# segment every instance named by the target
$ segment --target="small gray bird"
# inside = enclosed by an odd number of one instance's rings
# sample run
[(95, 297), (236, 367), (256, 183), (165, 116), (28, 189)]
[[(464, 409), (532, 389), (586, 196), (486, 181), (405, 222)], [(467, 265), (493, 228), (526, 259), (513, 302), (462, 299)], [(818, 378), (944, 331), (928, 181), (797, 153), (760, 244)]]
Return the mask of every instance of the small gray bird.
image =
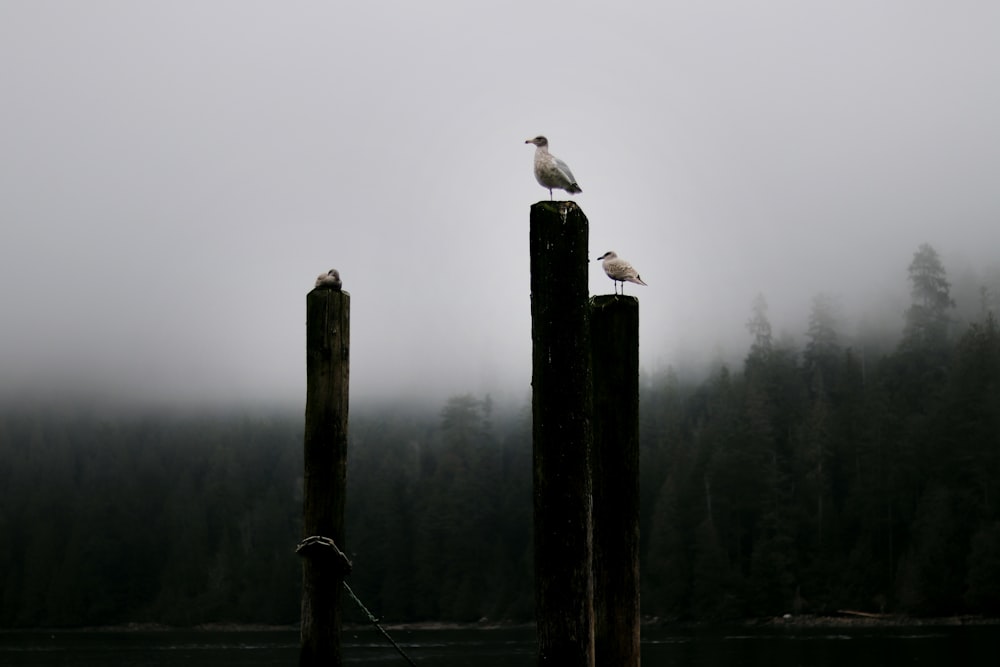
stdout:
[(526, 144), (534, 144), (536, 148), (534, 159), (534, 172), (537, 182), (550, 191), (550, 201), (553, 197), (552, 189), (562, 189), (571, 194), (582, 192), (567, 164), (549, 153), (548, 146), (548, 141), (545, 136), (539, 135), (533, 139), (525, 140)]
[(614, 251), (609, 251), (596, 259), (603, 260), (602, 265), (607, 276), (613, 280), (616, 288), (615, 292), (617, 295), (617, 286), (619, 282), (622, 283), (622, 294), (624, 294), (624, 282), (627, 281), (642, 285), (647, 285), (641, 278), (636, 270), (626, 261), (618, 257)]
[(327, 272), (319, 275), (316, 280), (315, 285), (315, 289), (329, 289), (339, 291), (342, 289), (342, 283), (339, 273), (336, 269), (332, 269)]

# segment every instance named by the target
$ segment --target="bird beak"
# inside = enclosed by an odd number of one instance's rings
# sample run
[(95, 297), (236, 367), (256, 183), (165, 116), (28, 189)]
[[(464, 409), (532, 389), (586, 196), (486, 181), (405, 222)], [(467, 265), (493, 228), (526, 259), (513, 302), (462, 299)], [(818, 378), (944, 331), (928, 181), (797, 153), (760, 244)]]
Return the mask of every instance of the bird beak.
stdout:
[(529, 144), (533, 143), (533, 139), (528, 139), (530, 140), (527, 140), (523, 143)]

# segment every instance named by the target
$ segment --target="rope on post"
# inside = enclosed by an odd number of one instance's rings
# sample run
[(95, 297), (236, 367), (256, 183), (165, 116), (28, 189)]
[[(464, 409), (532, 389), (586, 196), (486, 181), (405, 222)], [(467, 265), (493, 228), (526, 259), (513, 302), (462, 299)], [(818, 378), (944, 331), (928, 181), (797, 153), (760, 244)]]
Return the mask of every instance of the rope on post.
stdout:
[(336, 545), (332, 538), (315, 535), (304, 539), (296, 546), (296, 552), (300, 557), (319, 558), (325, 558), (330, 557), (334, 558), (344, 574), (350, 573), (352, 567), (352, 563), (347, 557)]
[[(299, 556), (312, 558), (321, 557), (334, 557), (339, 563), (345, 575), (351, 571), (352, 563), (343, 552), (339, 549), (331, 538), (320, 536), (310, 536), (301, 541), (296, 548), (296, 552)], [(372, 624), (412, 667), (417, 667), (413, 661), (393, 639), (379, 623), (379, 619), (372, 614), (352, 590), (346, 581), (342, 581), (343, 587)]]

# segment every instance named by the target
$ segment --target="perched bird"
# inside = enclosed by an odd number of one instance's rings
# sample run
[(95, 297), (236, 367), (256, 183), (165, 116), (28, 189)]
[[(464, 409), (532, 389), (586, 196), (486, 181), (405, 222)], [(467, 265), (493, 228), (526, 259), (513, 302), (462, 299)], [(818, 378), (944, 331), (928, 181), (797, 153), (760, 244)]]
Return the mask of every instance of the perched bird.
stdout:
[(624, 294), (624, 282), (627, 281), (642, 285), (647, 285), (641, 278), (636, 270), (626, 261), (618, 257), (614, 251), (609, 251), (596, 259), (603, 260), (602, 265), (604, 270), (608, 277), (614, 281), (617, 295), (617, 284), (622, 282), (622, 294)]
[(549, 153), (548, 148), (548, 141), (545, 137), (540, 135), (532, 139), (526, 140), (525, 143), (534, 144), (536, 148), (534, 159), (534, 173), (538, 183), (550, 191), (550, 201), (553, 197), (552, 189), (562, 189), (571, 194), (582, 192), (567, 164)]
[(339, 291), (342, 289), (342, 283), (339, 273), (336, 269), (332, 269), (327, 272), (319, 275), (316, 280), (315, 284), (315, 288), (320, 289), (329, 289)]

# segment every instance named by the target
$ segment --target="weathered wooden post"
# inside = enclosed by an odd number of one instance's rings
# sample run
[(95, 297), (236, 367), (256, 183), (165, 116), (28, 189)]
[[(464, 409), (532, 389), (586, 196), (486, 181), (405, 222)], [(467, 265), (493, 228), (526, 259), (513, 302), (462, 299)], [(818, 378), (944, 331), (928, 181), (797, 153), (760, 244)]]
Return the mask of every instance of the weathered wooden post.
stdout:
[(592, 459), (594, 555), (595, 655), (597, 665), (614, 665), (618, 667), (638, 667), (640, 663), (639, 548), (639, 515), (638, 348), (639, 304), (635, 297), (604, 295), (591, 299), (590, 322), (593, 376), (594, 442)]
[(593, 585), (591, 566), (591, 480), (588, 468), (591, 443), (591, 381), (588, 288), (588, 219), (574, 202), (544, 201), (532, 205), (530, 218), (531, 296), (533, 354), (533, 446), (535, 586), (539, 666), (590, 667), (594, 665)]
[[(331, 289), (315, 289), (307, 295), (307, 385), (304, 438), (304, 502), (303, 523), (304, 537), (314, 538), (308, 550), (299, 550), (303, 557), (303, 589), (302, 594), (300, 667), (340, 667), (340, 601), (343, 578), (349, 565), (335, 546), (344, 549), (344, 523), (349, 383), (349, 327), (350, 297), (348, 293)], [(333, 540), (326, 546), (325, 539)]]

